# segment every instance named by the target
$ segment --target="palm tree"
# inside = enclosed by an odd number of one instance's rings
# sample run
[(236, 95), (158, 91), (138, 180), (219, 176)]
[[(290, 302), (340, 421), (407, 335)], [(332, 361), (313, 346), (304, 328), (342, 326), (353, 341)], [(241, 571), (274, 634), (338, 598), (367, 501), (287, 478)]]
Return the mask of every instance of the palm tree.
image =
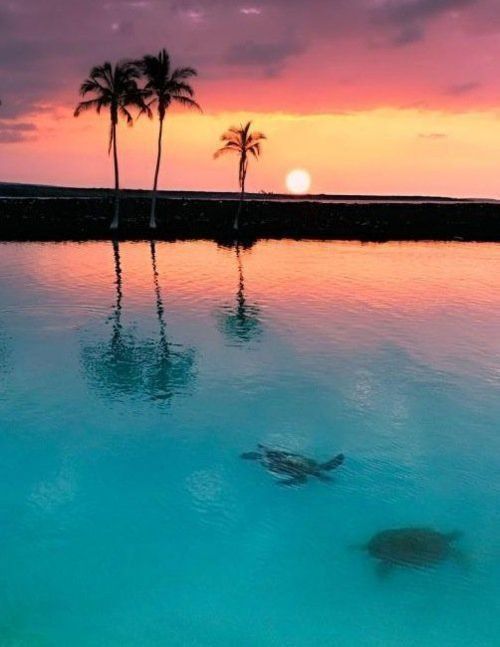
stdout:
[(156, 163), (154, 177), (150, 217), (150, 228), (156, 229), (156, 204), (158, 180), (160, 169), (162, 150), (163, 125), (167, 110), (172, 103), (201, 110), (194, 98), (194, 92), (191, 86), (187, 81), (198, 74), (196, 70), (190, 67), (178, 68), (171, 70), (170, 58), (166, 50), (162, 49), (157, 55), (147, 55), (137, 62), (138, 67), (145, 79), (144, 93), (146, 97), (151, 99), (144, 110), (151, 116), (151, 107), (156, 105), (159, 121), (159, 126)]
[(80, 93), (82, 97), (91, 94), (92, 98), (80, 101), (74, 112), (74, 116), (78, 117), (83, 111), (94, 110), (100, 115), (102, 109), (109, 109), (110, 119), (110, 128), (108, 154), (113, 150), (115, 185), (115, 199), (114, 216), (110, 226), (112, 230), (117, 229), (119, 222), (119, 192), (120, 188), (117, 146), (117, 125), (120, 116), (124, 118), (130, 127), (133, 123), (133, 118), (129, 110), (129, 106), (136, 106), (143, 110), (144, 106), (143, 95), (137, 84), (140, 74), (135, 64), (129, 61), (122, 61), (113, 66), (108, 62), (92, 68), (88, 78), (81, 84)]
[(267, 138), (262, 132), (250, 132), (251, 123), (250, 121), (244, 126), (236, 127), (232, 127), (222, 135), (220, 139), (225, 143), (214, 155), (215, 159), (226, 153), (236, 153), (240, 156), (239, 164), (238, 179), (240, 191), (240, 200), (238, 210), (234, 222), (233, 228), (237, 232), (239, 225), (239, 218), (245, 194), (245, 184), (248, 165), (250, 155), (258, 159), (261, 153), (261, 141)]

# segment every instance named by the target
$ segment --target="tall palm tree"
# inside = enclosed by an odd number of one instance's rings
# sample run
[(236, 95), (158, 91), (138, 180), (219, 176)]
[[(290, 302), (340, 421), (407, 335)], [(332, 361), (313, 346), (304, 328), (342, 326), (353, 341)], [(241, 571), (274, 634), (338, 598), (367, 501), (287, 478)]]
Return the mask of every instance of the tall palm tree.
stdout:
[(83, 100), (77, 105), (73, 116), (78, 117), (83, 111), (95, 110), (99, 115), (103, 109), (109, 110), (110, 120), (108, 155), (113, 151), (115, 186), (115, 197), (114, 216), (109, 229), (114, 230), (118, 228), (119, 220), (119, 193), (120, 189), (117, 144), (117, 128), (119, 117), (123, 117), (130, 127), (133, 123), (133, 118), (129, 110), (132, 105), (144, 109), (143, 93), (139, 90), (137, 83), (140, 73), (135, 64), (129, 61), (121, 61), (113, 66), (108, 62), (92, 68), (87, 79), (85, 79), (80, 88), (80, 96), (94, 95), (89, 99)]
[(233, 227), (236, 232), (239, 227), (239, 217), (244, 199), (245, 195), (245, 185), (249, 159), (251, 155), (257, 160), (261, 153), (261, 142), (267, 138), (262, 132), (250, 132), (251, 123), (250, 121), (244, 126), (236, 127), (232, 127), (223, 134), (220, 139), (225, 143), (214, 155), (215, 159), (227, 153), (236, 153), (239, 157), (238, 181), (240, 190), (240, 200), (238, 210), (236, 214)]
[(146, 111), (151, 117), (151, 107), (156, 105), (159, 121), (156, 165), (155, 167), (150, 217), (150, 225), (151, 229), (156, 229), (156, 210), (157, 190), (162, 151), (163, 126), (166, 113), (171, 104), (176, 104), (201, 110), (197, 102), (193, 98), (195, 93), (187, 80), (197, 75), (196, 70), (190, 67), (171, 69), (170, 57), (165, 48), (156, 55), (146, 55), (136, 63), (145, 80), (144, 92), (146, 97), (151, 99), (146, 106)]

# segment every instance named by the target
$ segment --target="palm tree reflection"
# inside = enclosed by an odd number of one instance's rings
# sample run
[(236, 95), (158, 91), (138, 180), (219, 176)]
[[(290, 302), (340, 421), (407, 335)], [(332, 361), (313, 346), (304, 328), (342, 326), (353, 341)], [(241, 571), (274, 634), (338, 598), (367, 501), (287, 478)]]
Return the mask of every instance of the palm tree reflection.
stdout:
[(225, 306), (222, 310), (222, 315), (220, 318), (220, 326), (223, 332), (228, 338), (237, 343), (245, 343), (259, 338), (262, 333), (262, 324), (260, 318), (260, 309), (257, 305), (248, 303), (245, 294), (244, 272), (241, 253), (239, 243), (237, 243), (235, 249), (238, 271), (238, 288), (234, 306)]
[(2, 383), (8, 372), (9, 360), (9, 354), (5, 337), (2, 330), (0, 330), (0, 384)]
[(107, 396), (129, 396), (140, 391), (142, 379), (141, 354), (140, 349), (132, 331), (124, 329), (122, 321), (123, 284), (119, 243), (116, 239), (112, 241), (114, 260), (116, 299), (112, 314), (109, 320), (112, 325), (112, 335), (109, 341), (96, 343), (85, 346), (82, 351), (82, 364), (91, 384)]
[(87, 345), (82, 349), (82, 365), (92, 387), (106, 397), (117, 398), (134, 397), (168, 401), (176, 394), (186, 389), (193, 380), (195, 358), (193, 349), (174, 350), (173, 345), (168, 342), (156, 257), (155, 243), (151, 241), (151, 255), (156, 303), (156, 308), (159, 324), (159, 340), (151, 338), (139, 338), (135, 329), (125, 328), (122, 322), (123, 283), (119, 243), (116, 239), (113, 243), (115, 275), (116, 298), (111, 317), (112, 331), (111, 340)]
[(164, 308), (159, 280), (156, 253), (156, 243), (152, 240), (150, 244), (154, 286), (156, 299), (156, 309), (159, 326), (159, 340), (152, 346), (150, 361), (147, 368), (147, 375), (145, 384), (148, 395), (154, 399), (161, 400), (169, 400), (180, 388), (185, 388), (192, 380), (194, 376), (194, 351), (190, 349), (183, 349), (168, 342), (166, 331), (166, 325), (164, 317)]

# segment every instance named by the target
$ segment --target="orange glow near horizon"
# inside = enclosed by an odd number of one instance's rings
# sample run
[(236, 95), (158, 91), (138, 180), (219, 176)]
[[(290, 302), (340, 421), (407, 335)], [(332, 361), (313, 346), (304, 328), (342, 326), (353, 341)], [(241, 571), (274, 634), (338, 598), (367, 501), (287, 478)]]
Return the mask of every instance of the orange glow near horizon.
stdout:
[[(471, 290), (480, 291), (486, 303), (500, 303), (500, 295), (491, 264), (477, 262), (477, 257), (487, 252), (496, 268), (500, 262), (500, 248), (495, 244), (483, 243), (409, 242), (367, 243), (332, 241), (284, 241), (258, 242), (253, 248), (240, 250), (248, 296), (257, 301), (286, 301), (290, 307), (301, 306), (310, 295), (319, 295), (336, 304), (358, 304), (375, 309), (419, 313), (442, 310), (454, 304), (466, 305), (471, 299)], [(202, 292), (208, 297), (221, 297), (237, 287), (235, 248), (221, 248), (211, 241), (188, 241), (174, 243), (156, 242), (158, 263), (168, 294), (182, 299), (187, 288), (193, 292)], [(113, 249), (111, 241), (76, 244), (67, 243), (58, 245), (55, 256), (52, 247), (39, 243), (26, 244), (25, 253), (30, 256), (36, 277), (57, 289), (65, 286), (71, 291), (76, 283), (93, 293), (113, 290)], [(144, 303), (151, 298), (151, 275), (149, 243), (121, 242), (120, 250), (125, 298)], [(107, 283), (100, 272), (89, 276), (81, 273), (104, 266), (112, 279)], [(192, 276), (192, 281), (186, 283), (186, 275)], [(315, 271), (306, 271), (314, 265)]]
[[(228, 126), (252, 119), (254, 126), (267, 135), (261, 159), (250, 163), (247, 185), (250, 191), (283, 192), (283, 179), (292, 167), (306, 167), (314, 179), (314, 193), (451, 195), (500, 198), (499, 166), (500, 152), (500, 124), (494, 112), (451, 113), (416, 110), (380, 109), (342, 114), (299, 115), (280, 113), (247, 114), (230, 112), (199, 114), (174, 112), (167, 117), (160, 188), (180, 190), (237, 190), (237, 162), (229, 156), (214, 164), (212, 155), (218, 144), (218, 137)], [(3, 181), (12, 181), (80, 186), (110, 186), (112, 179), (112, 164), (106, 153), (108, 130), (107, 118), (86, 114), (75, 120), (69, 111), (60, 109), (56, 114), (42, 113), (36, 120), (38, 131), (36, 140), (6, 145), (0, 163), (0, 176)], [(152, 180), (157, 124), (142, 117), (132, 128), (120, 125), (119, 141), (122, 187), (149, 188)]]
[[(470, 344), (478, 329), (460, 325), (462, 318), (482, 322), (485, 334), (480, 335), (484, 356), (496, 359), (500, 345), (500, 330), (495, 313), (500, 307), (497, 273), (492, 269), (500, 266), (500, 248), (495, 244), (417, 243), (364, 244), (347, 242), (274, 241), (261, 243), (240, 253), (247, 304), (257, 304), (268, 328), (287, 329), (295, 316), (306, 308), (327, 308), (328, 329), (316, 330), (320, 324), (315, 317), (303, 318), (296, 334), (303, 336), (312, 348), (331, 333), (346, 348), (372, 347), (387, 340), (387, 320), (404, 318), (408, 353), (417, 351), (431, 364), (445, 369), (449, 358), (457, 356), (457, 343)], [(220, 248), (211, 241), (156, 243), (156, 255), (166, 314), (192, 305), (215, 312), (221, 305), (234, 302), (239, 285), (238, 264), (234, 248)], [(22, 252), (30, 260), (20, 266), (29, 269), (29, 276), (19, 275), (18, 280), (30, 282), (40, 280), (47, 291), (64, 292), (68, 301), (78, 308), (90, 302), (101, 304), (95, 316), (106, 321), (114, 302), (115, 284), (112, 243), (107, 241), (80, 244), (68, 243), (55, 247), (35, 243), (22, 246)], [(149, 243), (120, 243), (124, 314), (141, 307), (155, 317), (155, 298)], [(394, 343), (405, 344), (405, 340), (398, 337)], [(378, 320), (385, 331), (379, 335)]]

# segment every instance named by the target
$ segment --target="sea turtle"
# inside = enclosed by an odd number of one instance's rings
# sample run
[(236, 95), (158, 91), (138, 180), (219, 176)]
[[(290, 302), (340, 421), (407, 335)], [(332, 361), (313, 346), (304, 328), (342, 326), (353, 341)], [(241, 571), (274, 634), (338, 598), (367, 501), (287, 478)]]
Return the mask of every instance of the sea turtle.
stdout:
[(324, 463), (319, 463), (316, 461), (298, 454), (276, 449), (271, 449), (259, 444), (258, 447), (259, 451), (243, 453), (241, 458), (251, 460), (258, 460), (269, 471), (274, 473), (288, 475), (290, 478), (281, 482), (285, 485), (293, 485), (305, 483), (308, 476), (314, 476), (322, 480), (332, 480), (322, 472), (334, 470), (344, 462), (344, 454), (339, 454), (330, 460)]
[(462, 557), (458, 549), (453, 546), (453, 542), (461, 537), (461, 532), (441, 533), (431, 528), (409, 527), (408, 528), (388, 529), (375, 534), (363, 548), (374, 558), (378, 560), (378, 574), (384, 576), (395, 566), (402, 566), (418, 568), (431, 567), (447, 559), (453, 558), (458, 560)]

